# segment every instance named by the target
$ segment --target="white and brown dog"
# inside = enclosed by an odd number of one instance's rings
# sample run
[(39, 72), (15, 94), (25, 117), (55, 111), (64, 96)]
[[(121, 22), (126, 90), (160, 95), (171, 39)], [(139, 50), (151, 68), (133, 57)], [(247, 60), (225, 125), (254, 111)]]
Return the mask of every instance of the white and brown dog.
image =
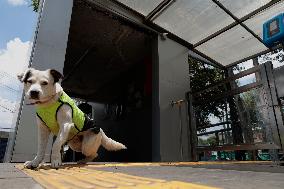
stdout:
[[(106, 136), (102, 129), (94, 126), (93, 122), (89, 122), (87, 128), (84, 128), (74, 136), (70, 138), (70, 133), (76, 126), (72, 117), (73, 115), (73, 110), (71, 106), (67, 104), (62, 104), (56, 112), (56, 120), (59, 127), (56, 139), (52, 147), (51, 164), (52, 168), (57, 168), (62, 165), (61, 154), (60, 152), (62, 147), (66, 142), (73, 151), (81, 152), (87, 157), (80, 162), (85, 163), (91, 161), (97, 157), (97, 151), (100, 145), (101, 145), (108, 150), (113, 151), (124, 149), (127, 149), (124, 145)], [(41, 71), (32, 68), (28, 68), (25, 72), (18, 75), (19, 80), (24, 83), (24, 87), (26, 98), (37, 107), (48, 107), (59, 100), (64, 91), (58, 81), (62, 78), (62, 74), (57, 71), (52, 69)], [(46, 147), (51, 130), (39, 116), (36, 116), (36, 119), (38, 127), (38, 147), (37, 156), (31, 161), (25, 162), (24, 166), (27, 168), (36, 168), (43, 161)]]

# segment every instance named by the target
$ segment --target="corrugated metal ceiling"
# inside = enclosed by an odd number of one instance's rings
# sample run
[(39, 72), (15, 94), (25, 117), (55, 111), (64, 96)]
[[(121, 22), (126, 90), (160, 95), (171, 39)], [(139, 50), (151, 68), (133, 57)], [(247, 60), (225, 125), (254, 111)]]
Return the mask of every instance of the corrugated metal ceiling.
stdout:
[[(249, 57), (260, 54), (269, 50), (262, 42), (262, 24), (269, 19), (278, 14), (284, 11), (284, 2), (280, 0), (207, 0), (122, 0), (115, 0), (147, 18), (151, 15), (150, 21), (160, 27), (161, 27), (192, 45), (194, 49), (204, 54), (216, 62), (224, 66), (229, 66), (245, 60)], [(159, 11), (155, 12), (158, 8)], [(153, 12), (156, 14), (153, 16)]]

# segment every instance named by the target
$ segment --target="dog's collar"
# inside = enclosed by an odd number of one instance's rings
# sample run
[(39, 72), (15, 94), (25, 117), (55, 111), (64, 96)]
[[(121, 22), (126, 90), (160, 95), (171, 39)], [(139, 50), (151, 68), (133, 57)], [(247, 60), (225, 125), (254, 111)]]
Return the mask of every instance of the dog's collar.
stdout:
[(56, 93), (53, 95), (48, 99), (44, 101), (37, 101), (33, 103), (26, 103), (26, 105), (35, 105), (44, 104), (48, 102), (54, 98), (58, 93)]

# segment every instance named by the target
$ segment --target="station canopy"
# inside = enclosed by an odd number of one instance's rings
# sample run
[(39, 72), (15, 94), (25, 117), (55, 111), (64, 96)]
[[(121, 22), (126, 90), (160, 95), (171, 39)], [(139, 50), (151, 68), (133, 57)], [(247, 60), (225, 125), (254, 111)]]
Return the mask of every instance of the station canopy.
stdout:
[(137, 12), (154, 25), (162, 28), (170, 34), (185, 42), (196, 52), (203, 55), (210, 61), (220, 66), (230, 66), (270, 51), (263, 43), (262, 38), (262, 28), (264, 22), (284, 11), (284, 2), (280, 0), (116, 0), (120, 3)]

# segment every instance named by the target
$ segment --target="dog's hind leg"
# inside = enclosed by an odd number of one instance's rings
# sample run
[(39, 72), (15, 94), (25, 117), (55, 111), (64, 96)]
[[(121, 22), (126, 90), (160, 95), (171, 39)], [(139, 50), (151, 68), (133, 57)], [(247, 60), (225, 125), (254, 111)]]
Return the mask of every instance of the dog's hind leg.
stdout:
[(82, 152), (82, 137), (80, 136), (75, 136), (72, 140), (68, 142), (68, 145), (73, 151), (78, 152)]
[(101, 144), (102, 137), (101, 133), (96, 134), (93, 132), (89, 130), (84, 133), (82, 144), (82, 153), (87, 157), (77, 163), (86, 163), (92, 161), (98, 156), (97, 152)]

